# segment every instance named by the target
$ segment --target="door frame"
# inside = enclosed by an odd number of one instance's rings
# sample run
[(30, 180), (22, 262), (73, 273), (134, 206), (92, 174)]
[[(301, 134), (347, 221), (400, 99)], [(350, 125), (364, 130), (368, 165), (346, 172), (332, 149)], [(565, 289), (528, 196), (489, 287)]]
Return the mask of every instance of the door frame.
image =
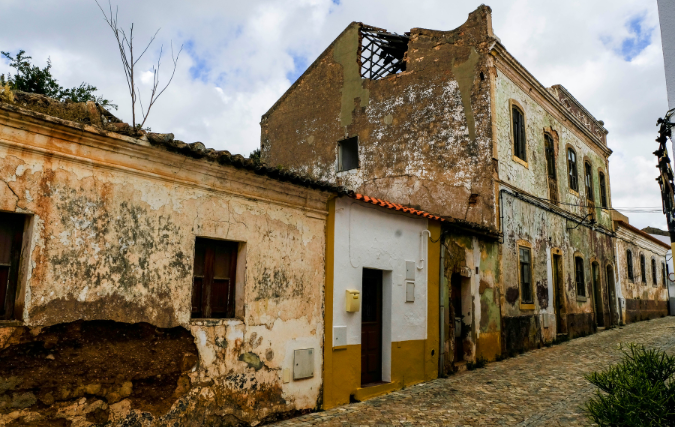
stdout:
[[(360, 381), (361, 387), (381, 384), (384, 380), (385, 375), (383, 371), (384, 365), (384, 308), (384, 283), (385, 279), (383, 270), (363, 267), (362, 272), (362, 285), (361, 289), (362, 295), (361, 320), (361, 361), (360, 366), (361, 376)], [(365, 278), (365, 274), (366, 270), (375, 271), (379, 272), (379, 288), (376, 293), (377, 302), (376, 303), (379, 307), (376, 308), (376, 317), (380, 318), (375, 322), (379, 321), (378, 342), (379, 349), (378, 353), (379, 365), (379, 378), (364, 382), (363, 374), (364, 366), (364, 349), (365, 345), (363, 337), (363, 315), (365, 312), (365, 294), (364, 290)]]
[[(565, 290), (564, 279), (565, 270), (564, 263), (564, 252), (559, 248), (551, 248), (551, 264), (553, 284), (553, 305), (556, 322), (556, 334), (567, 333), (566, 320), (565, 316), (566, 312), (566, 302), (564, 288)], [(555, 271), (556, 264), (554, 259), (558, 255), (560, 262), (560, 276), (559, 280), (563, 293), (558, 288), (558, 284), (555, 279), (557, 275)], [(557, 307), (557, 299), (560, 292), (561, 306)]]

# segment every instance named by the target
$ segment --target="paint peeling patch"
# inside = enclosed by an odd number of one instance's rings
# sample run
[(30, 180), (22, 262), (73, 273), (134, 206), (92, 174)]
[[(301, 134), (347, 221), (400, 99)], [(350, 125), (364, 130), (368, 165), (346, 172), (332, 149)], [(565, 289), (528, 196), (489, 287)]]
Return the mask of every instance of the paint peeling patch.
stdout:
[(548, 309), (549, 296), (548, 289), (548, 284), (546, 279), (541, 281), (537, 281), (536, 286), (536, 293), (538, 302), (541, 309)]
[(239, 357), (239, 361), (243, 361), (247, 364), (249, 368), (253, 368), (257, 371), (261, 369), (264, 365), (259, 356), (252, 352), (248, 352), (240, 355)]
[(519, 299), (519, 289), (517, 288), (511, 287), (507, 289), (506, 294), (506, 300), (509, 304), (513, 305), (517, 304), (516, 303)]

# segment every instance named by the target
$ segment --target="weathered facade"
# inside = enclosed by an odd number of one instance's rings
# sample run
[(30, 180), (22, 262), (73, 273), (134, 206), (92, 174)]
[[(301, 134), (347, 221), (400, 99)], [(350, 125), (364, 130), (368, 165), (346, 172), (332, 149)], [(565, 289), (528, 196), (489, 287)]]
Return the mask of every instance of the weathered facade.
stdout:
[(441, 219), (430, 214), (358, 194), (353, 197), (341, 197), (330, 201), (329, 210), (326, 256), (327, 264), (325, 325), (326, 333), (324, 356), (323, 408), (327, 409), (355, 400), (359, 401), (438, 377), (439, 339), (439, 267)]
[[(0, 234), (20, 244), (3, 245), (11, 254), (10, 270), (16, 288), (4, 296), (12, 310), (0, 324), (0, 424), (83, 425), (110, 423), (120, 425), (249, 425), (287, 413), (311, 410), (321, 404), (326, 203), (335, 193), (332, 187), (277, 170), (257, 167), (242, 157), (207, 149), (201, 143), (185, 144), (167, 135), (129, 137), (105, 129), (123, 128), (101, 117), (94, 103), (67, 106), (39, 97), (0, 105)], [(78, 115), (72, 122), (25, 109), (32, 102)]]
[(494, 144), (491, 107), (490, 50), (495, 41), (491, 28), (489, 8), (483, 7), (470, 15), (466, 24), (453, 31), (436, 31), (416, 28), (402, 36), (353, 22), (320, 56), (276, 104), (262, 118), (261, 148), (263, 161), (272, 166), (278, 165), (344, 186), (354, 191), (437, 214), (444, 217), (442, 255), (444, 268), (440, 314), (445, 320), (442, 325), (441, 372), (453, 371), (455, 362), (472, 361), (478, 356), (494, 359), (501, 351), (498, 231), (499, 227), (496, 207)]
[(670, 249), (670, 245), (630, 225), (625, 217), (616, 219), (616, 253), (619, 260), (618, 284), (620, 307), (620, 313), (623, 323), (631, 323), (665, 316), (669, 314), (668, 301), (669, 303), (666, 255)]
[(607, 130), (561, 85), (546, 88), (512, 57), (492, 31), (490, 7), (480, 6), (457, 30), (439, 31), (415, 28), (402, 36), (360, 23), (352, 23), (322, 54), (262, 118), (261, 154), (265, 163), (307, 173), (364, 194), (439, 214), (444, 218), (441, 255), (443, 290), (440, 303), (441, 374), (460, 368), (462, 363), (484, 358), (490, 360), (541, 346), (558, 338), (585, 335), (620, 322), (616, 285), (615, 233), (612, 220), (608, 159), (612, 152), (607, 146)]

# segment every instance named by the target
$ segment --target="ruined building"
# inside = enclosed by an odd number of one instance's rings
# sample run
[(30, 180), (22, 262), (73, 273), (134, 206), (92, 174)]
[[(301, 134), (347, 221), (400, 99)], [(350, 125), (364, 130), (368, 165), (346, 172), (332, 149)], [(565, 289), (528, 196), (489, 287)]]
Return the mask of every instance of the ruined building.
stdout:
[(89, 425), (109, 422), (113, 425), (247, 425), (318, 407), (321, 403), (325, 245), (328, 200), (339, 193), (334, 187), (293, 174), (258, 166), (244, 157), (205, 148), (201, 142), (186, 144), (168, 135), (122, 135), (132, 131), (93, 104), (63, 104), (38, 95), (14, 94), (12, 102), (0, 102), (0, 267), (2, 319), (0, 323), (0, 425)]
[[(617, 292), (617, 265), (625, 260), (617, 254), (615, 225), (612, 219), (607, 129), (562, 86), (545, 87), (509, 53), (492, 30), (490, 7), (480, 6), (457, 30), (443, 31), (414, 28), (401, 35), (354, 21), (343, 31), (262, 118), (261, 150), (263, 162), (303, 173), (365, 195), (442, 217), (439, 323), (440, 352), (438, 362), (441, 376), (481, 357), (491, 360), (543, 345), (561, 337), (582, 336), (622, 322), (621, 305), (638, 295)], [(346, 327), (355, 345), (365, 345), (357, 339), (364, 326), (335, 317), (326, 321), (326, 336)], [(662, 273), (663, 256), (653, 247), (657, 275)], [(337, 346), (326, 341), (326, 357), (335, 357)], [(365, 369), (362, 361), (352, 361), (353, 369)], [(353, 386), (352, 395), (363, 394), (361, 387)], [(364, 278), (368, 268), (379, 268), (363, 263)], [(325, 377), (325, 390), (333, 386)], [(399, 315), (406, 316), (405, 306)]]

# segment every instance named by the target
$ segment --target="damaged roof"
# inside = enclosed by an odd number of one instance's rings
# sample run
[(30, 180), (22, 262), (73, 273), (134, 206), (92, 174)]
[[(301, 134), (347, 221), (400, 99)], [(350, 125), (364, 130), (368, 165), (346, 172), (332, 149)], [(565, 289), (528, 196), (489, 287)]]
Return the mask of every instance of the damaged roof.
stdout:
[(80, 128), (84, 125), (90, 125), (103, 130), (138, 139), (148, 141), (152, 146), (197, 159), (201, 159), (223, 165), (228, 165), (241, 169), (245, 169), (272, 179), (322, 191), (332, 192), (341, 195), (350, 195), (354, 193), (342, 187), (293, 172), (285, 169), (269, 167), (239, 154), (232, 154), (226, 150), (217, 150), (207, 147), (201, 142), (186, 143), (175, 139), (173, 134), (169, 133), (160, 134), (133, 129), (133, 127), (119, 119), (98, 104), (91, 101), (82, 103), (62, 102), (43, 95), (14, 91), (7, 93), (0, 88), (0, 109), (12, 111), (44, 119), (59, 119), (64, 125)]

